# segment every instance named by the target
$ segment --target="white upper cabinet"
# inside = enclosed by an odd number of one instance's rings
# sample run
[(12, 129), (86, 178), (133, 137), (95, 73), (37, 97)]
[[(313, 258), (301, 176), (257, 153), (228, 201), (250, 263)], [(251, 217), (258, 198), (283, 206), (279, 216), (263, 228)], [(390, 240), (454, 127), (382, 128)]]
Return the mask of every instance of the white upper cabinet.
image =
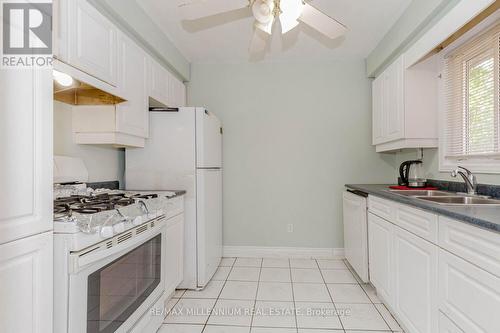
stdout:
[(438, 138), (437, 123), (438, 116), (437, 112), (438, 102), (438, 78), (437, 59), (433, 57), (406, 69), (404, 54), (394, 62), (374, 80), (372, 87), (373, 109), (373, 144), (378, 152), (391, 151), (406, 148), (437, 147)]
[(17, 69), (1, 69), (0, 74), (0, 160), (0, 244), (5, 243), (28, 236), (38, 234), (52, 229), (52, 128), (52, 115), (53, 111), (52, 96), (52, 70)]
[(169, 105), (169, 81), (170, 73), (165, 69), (157, 62), (151, 58), (150, 62), (149, 81), (149, 96), (161, 104), (165, 105)]
[(120, 34), (118, 50), (120, 54), (119, 59), (119, 79), (121, 83), (121, 88), (127, 101), (116, 105), (116, 131), (144, 138), (148, 137), (149, 126), (148, 109), (147, 82), (147, 65), (148, 59), (144, 51), (128, 38), (122, 34)]
[(168, 106), (175, 107), (181, 107), (186, 106), (186, 88), (183, 82), (170, 73), (168, 73)]
[(101, 14), (90, 4), (85, 0), (59, 0), (59, 20), (58, 25), (60, 42), (58, 45), (58, 54), (56, 55), (60, 60), (93, 76), (113, 86), (118, 86), (118, 29), (105, 17)]

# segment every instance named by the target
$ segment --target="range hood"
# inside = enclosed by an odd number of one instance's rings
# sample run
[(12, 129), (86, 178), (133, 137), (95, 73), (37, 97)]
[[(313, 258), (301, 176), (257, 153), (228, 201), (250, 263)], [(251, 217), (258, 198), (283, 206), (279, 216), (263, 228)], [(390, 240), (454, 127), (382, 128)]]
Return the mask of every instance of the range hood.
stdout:
[(72, 85), (68, 87), (60, 85), (55, 79), (53, 84), (54, 94), (54, 100), (73, 105), (112, 105), (122, 103), (126, 100), (82, 82), (74, 80)]
[(126, 101), (126, 99), (118, 95), (118, 89), (110, 84), (99, 80), (71, 66), (56, 60), (54, 63), (53, 98), (58, 101), (75, 106), (80, 105), (115, 105)]

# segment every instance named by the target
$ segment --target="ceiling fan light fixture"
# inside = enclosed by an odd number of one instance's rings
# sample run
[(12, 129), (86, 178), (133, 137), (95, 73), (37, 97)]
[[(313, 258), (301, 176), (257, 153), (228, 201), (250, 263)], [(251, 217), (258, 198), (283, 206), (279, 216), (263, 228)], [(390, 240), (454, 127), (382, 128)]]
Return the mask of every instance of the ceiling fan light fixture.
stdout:
[(264, 24), (257, 21), (255, 23), (255, 27), (265, 32), (270, 35), (272, 34), (272, 29), (274, 21), (274, 19), (269, 22)]
[(267, 24), (272, 21), (273, 21), (274, 17), (273, 10), (274, 12), (274, 1), (272, 0), (255, 0), (252, 5), (252, 12), (257, 22), (261, 23), (262, 24)]
[(301, 17), (304, 5), (303, 0), (281, 0), (279, 6), (280, 4), (281, 13), (279, 17), (281, 24), (282, 34), (285, 34), (299, 25), (299, 21), (297, 20)]

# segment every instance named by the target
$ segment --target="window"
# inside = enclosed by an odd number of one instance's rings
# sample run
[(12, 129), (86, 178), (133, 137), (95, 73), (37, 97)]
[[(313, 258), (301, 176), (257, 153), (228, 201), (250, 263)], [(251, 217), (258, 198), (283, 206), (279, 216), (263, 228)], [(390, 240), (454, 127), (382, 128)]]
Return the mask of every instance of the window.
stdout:
[(500, 158), (500, 132), (499, 89), (500, 74), (499, 67), (500, 35), (500, 25), (496, 25), (494, 28), (460, 47), (451, 54), (445, 58), (445, 74), (446, 108), (444, 123), (444, 156), (449, 162), (456, 161), (472, 161), (477, 165), (479, 160), (487, 161)]

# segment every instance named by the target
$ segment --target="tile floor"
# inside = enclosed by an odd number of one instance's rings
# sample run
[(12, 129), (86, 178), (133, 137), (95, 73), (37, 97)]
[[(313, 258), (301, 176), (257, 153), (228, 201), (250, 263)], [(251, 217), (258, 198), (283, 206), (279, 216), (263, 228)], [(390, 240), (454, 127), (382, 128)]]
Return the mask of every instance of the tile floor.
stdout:
[(202, 291), (190, 291), (178, 290), (168, 305), (169, 314), (158, 333), (328, 333), (360, 333), (403, 332), (387, 309), (378, 299), (372, 287), (358, 282), (358, 278), (353, 274), (343, 260), (285, 259), (223, 258), (220, 267), (209, 285)]

